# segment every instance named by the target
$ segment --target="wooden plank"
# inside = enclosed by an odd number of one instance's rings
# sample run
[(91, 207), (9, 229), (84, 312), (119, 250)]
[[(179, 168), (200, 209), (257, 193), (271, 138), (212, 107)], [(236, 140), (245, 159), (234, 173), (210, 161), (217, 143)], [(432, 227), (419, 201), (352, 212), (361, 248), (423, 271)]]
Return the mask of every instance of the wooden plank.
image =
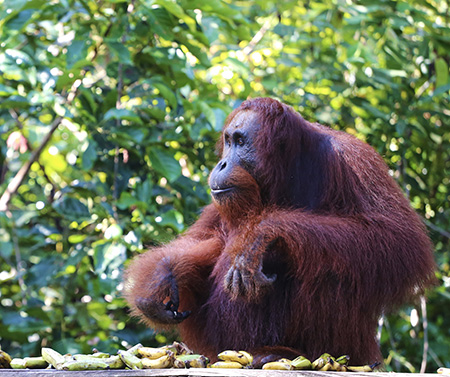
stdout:
[[(185, 377), (283, 377), (412, 377), (410, 373), (396, 373), (374, 372), (368, 373), (346, 372), (297, 371), (273, 371), (257, 369), (225, 369), (203, 368), (192, 368), (190, 369), (154, 369), (126, 370), (71, 371), (66, 371), (49, 369), (39, 370), (22, 370), (4, 369), (0, 370), (0, 377), (102, 377)], [(424, 374), (414, 373), (414, 377), (437, 376), (432, 373)]]

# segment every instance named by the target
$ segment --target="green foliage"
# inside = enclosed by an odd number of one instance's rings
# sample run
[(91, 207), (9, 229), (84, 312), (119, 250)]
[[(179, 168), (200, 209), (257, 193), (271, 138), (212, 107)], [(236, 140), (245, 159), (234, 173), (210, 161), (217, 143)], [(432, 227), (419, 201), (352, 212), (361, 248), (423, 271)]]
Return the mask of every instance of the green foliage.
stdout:
[[(227, 113), (248, 96), (273, 96), (295, 107), (306, 118), (352, 133), (365, 140), (384, 156), (393, 174), (427, 224), (436, 250), (438, 284), (428, 299), (428, 371), (434, 372), (439, 364), (449, 366), (450, 326), (445, 307), (450, 307), (450, 157), (449, 76), (450, 22), (448, 5), (445, 1), (337, 0), (318, 1), (218, 0), (53, 1), (33, 0), (0, 0), (0, 197), (24, 164), (33, 162), (20, 187), (13, 192), (6, 211), (0, 212), (0, 342), (14, 356), (38, 355), (41, 345), (50, 345), (62, 352), (87, 352), (94, 346), (107, 352), (139, 341), (149, 345), (168, 341), (130, 319), (121, 296), (121, 273), (129, 258), (150, 246), (172, 239), (196, 219), (201, 207), (208, 203), (207, 178), (215, 162), (214, 145)], [(420, 370), (424, 335), (421, 305), (405, 309), (388, 317), (380, 335), (388, 370)], [(410, 320), (418, 313), (419, 323)], [(50, 142), (43, 142), (51, 131)]]

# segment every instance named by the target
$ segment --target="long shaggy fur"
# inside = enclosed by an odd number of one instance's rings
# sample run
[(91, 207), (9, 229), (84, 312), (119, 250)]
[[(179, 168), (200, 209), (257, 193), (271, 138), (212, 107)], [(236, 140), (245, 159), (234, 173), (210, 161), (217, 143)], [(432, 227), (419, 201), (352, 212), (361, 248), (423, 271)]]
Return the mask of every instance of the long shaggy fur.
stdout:
[[(259, 121), (259, 133), (254, 147), (259, 158), (254, 178), (243, 170), (237, 170), (233, 179), (244, 188), (241, 195), (224, 203), (213, 203), (205, 208), (199, 220), (181, 237), (169, 244), (152, 250), (136, 258), (127, 271), (125, 293), (133, 313), (155, 328), (162, 327), (148, 320), (136, 306), (136, 300), (141, 297), (164, 301), (170, 290), (170, 276), (176, 280), (179, 290), (181, 310), (192, 310), (191, 316), (179, 325), (183, 339), (189, 346), (213, 359), (218, 352), (227, 349), (243, 349), (255, 352), (260, 357), (272, 354), (290, 357), (299, 353), (313, 359), (325, 351), (335, 355), (349, 354), (356, 365), (383, 360), (375, 338), (378, 317), (417, 297), (433, 282), (435, 266), (430, 242), (420, 219), (411, 208), (380, 157), (371, 147), (352, 136), (305, 120), (290, 107), (266, 97), (246, 101), (228, 117), (224, 130), (239, 111), (256, 111)], [(230, 297), (230, 289), (224, 282), (228, 272), (239, 261), (241, 269), (255, 275), (262, 260), (264, 274), (276, 274), (276, 280), (263, 291), (256, 283), (246, 296)], [(223, 141), (218, 142), (218, 151), (222, 151)]]

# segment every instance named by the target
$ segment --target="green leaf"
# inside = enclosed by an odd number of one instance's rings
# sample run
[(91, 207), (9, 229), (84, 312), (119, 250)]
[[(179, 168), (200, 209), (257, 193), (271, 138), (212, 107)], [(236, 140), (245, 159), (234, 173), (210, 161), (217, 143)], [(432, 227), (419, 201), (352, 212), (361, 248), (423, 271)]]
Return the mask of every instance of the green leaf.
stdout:
[(181, 167), (179, 163), (173, 156), (173, 152), (167, 149), (163, 149), (156, 146), (152, 146), (149, 151), (149, 156), (151, 164), (153, 168), (170, 182), (175, 181), (181, 174)]
[(196, 29), (196, 21), (191, 17), (186, 14), (181, 6), (177, 4), (177, 2), (169, 0), (158, 0), (154, 1), (154, 3), (155, 4), (161, 5), (163, 7), (169, 12), (175, 16), (179, 19), (185, 22), (189, 28), (193, 33)]
[(121, 119), (140, 124), (142, 124), (142, 121), (140, 117), (133, 112), (129, 110), (125, 109), (119, 109), (113, 108), (109, 110), (108, 110), (104, 117), (104, 121), (107, 121), (113, 119)]
[(66, 60), (68, 69), (74, 65), (74, 64), (81, 60), (84, 60), (86, 56), (87, 52), (88, 45), (86, 40), (73, 40), (69, 46), (67, 48)]
[(205, 117), (212, 127), (214, 129), (216, 129), (216, 117), (213, 110), (212, 109), (206, 102), (199, 100), (198, 103), (202, 113)]
[(77, 221), (81, 221), (81, 220), (90, 218), (90, 214), (88, 209), (86, 205), (82, 203), (78, 200), (72, 197), (64, 196), (59, 199), (55, 201), (52, 205), (55, 210), (62, 215), (70, 219)]
[(436, 87), (438, 88), (442, 86), (444, 86), (448, 84), (449, 72), (449, 68), (446, 62), (443, 58), (439, 58), (437, 59), (436, 60), (435, 66), (436, 72)]
[(106, 39), (106, 43), (109, 48), (110, 48), (111, 52), (115, 55), (119, 62), (119, 63), (128, 64), (132, 64), (130, 52), (126, 46), (123, 43), (111, 40)]
[(153, 81), (153, 86), (159, 90), (161, 95), (166, 99), (168, 103), (172, 108), (172, 109), (176, 109), (177, 107), (177, 100), (175, 94), (169, 87), (162, 83), (154, 82)]

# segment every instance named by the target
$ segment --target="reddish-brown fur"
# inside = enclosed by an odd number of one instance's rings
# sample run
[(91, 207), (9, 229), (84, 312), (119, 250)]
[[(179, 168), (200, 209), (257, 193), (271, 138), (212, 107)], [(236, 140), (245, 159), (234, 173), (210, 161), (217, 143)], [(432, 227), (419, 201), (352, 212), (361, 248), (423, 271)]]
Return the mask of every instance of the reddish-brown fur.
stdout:
[[(191, 310), (193, 314), (179, 325), (183, 340), (193, 349), (214, 359), (217, 353), (226, 349), (244, 349), (262, 356), (273, 354), (290, 357), (300, 353), (313, 359), (325, 351), (335, 355), (350, 354), (354, 365), (382, 360), (375, 334), (378, 317), (421, 294), (433, 280), (434, 262), (429, 239), (421, 222), (390, 175), (382, 159), (371, 147), (350, 135), (316, 124), (309, 123), (289, 107), (272, 99), (253, 99), (245, 102), (228, 117), (224, 130), (239, 111), (257, 112), (260, 124), (255, 147), (259, 159), (255, 174), (259, 183), (243, 169), (236, 169), (231, 180), (241, 189), (239, 195), (228, 201), (207, 206), (198, 221), (182, 236), (167, 245), (151, 250), (136, 258), (127, 270), (125, 294), (134, 315), (139, 316), (150, 326), (164, 328), (145, 317), (135, 305), (136, 299), (142, 297), (162, 302), (171, 294), (169, 276), (175, 278), (179, 287), (180, 310)], [(226, 281), (227, 272), (234, 270), (242, 272), (248, 285), (245, 295), (238, 295)], [(258, 279), (262, 265), (265, 273), (277, 273), (277, 278), (271, 285), (260, 284)], [(220, 154), (224, 145), (221, 140), (217, 146)]]

